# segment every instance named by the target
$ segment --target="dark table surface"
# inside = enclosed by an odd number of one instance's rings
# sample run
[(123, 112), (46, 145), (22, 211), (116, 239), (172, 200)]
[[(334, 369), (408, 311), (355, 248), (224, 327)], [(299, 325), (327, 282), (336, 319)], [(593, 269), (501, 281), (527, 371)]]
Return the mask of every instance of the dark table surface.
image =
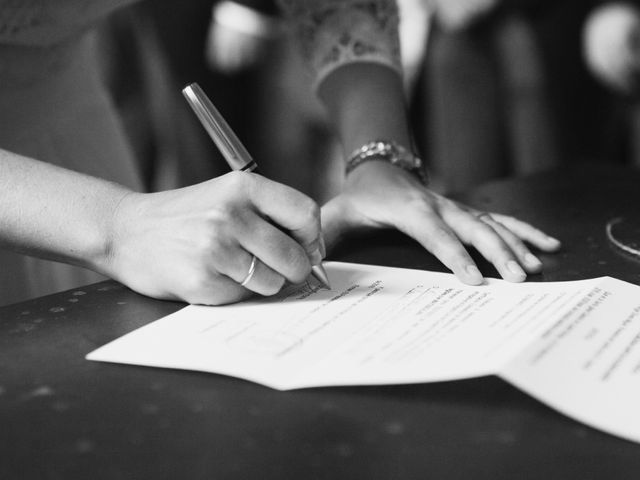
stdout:
[[(237, 379), (212, 374), (91, 362), (83, 358), (88, 352), (134, 329), (182, 308), (183, 304), (147, 299), (111, 281), (0, 308), (0, 479), (417, 479), (607, 479), (640, 478), (640, 446), (592, 429), (563, 416), (495, 377), (424, 385), (310, 389), (283, 393)], [(608, 274), (640, 285), (640, 263), (608, 245), (605, 235), (605, 221), (619, 215), (640, 215), (640, 174), (626, 170), (593, 168), (564, 171), (489, 184), (464, 196), (465, 201), (483, 209), (513, 214), (536, 224), (564, 241), (562, 253), (542, 256), (546, 270), (532, 281), (571, 280)], [(372, 236), (351, 238), (332, 254), (332, 259), (392, 266), (444, 270), (440, 264), (413, 242), (394, 232), (379, 232)], [(486, 275), (496, 275), (486, 261), (479, 264)]]

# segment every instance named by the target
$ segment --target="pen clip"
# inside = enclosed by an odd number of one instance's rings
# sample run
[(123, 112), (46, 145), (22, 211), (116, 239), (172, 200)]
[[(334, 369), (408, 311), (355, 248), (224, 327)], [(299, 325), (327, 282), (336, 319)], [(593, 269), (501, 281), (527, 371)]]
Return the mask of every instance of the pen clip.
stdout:
[(201, 88), (197, 83), (192, 83), (181, 91), (196, 115), (200, 120), (205, 129), (233, 170), (241, 170), (250, 171), (254, 170), (257, 166), (249, 153), (230, 127)]

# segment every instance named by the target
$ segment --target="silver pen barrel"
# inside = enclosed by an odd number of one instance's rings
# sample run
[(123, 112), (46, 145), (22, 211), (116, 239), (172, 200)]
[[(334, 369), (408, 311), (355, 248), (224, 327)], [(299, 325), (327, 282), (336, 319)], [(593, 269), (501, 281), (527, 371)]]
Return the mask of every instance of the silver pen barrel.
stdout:
[(248, 171), (252, 171), (256, 169), (257, 165), (250, 154), (237, 137), (226, 121), (218, 111), (203, 91), (199, 85), (193, 83), (183, 88), (182, 93), (207, 132), (219, 149), (232, 170)]

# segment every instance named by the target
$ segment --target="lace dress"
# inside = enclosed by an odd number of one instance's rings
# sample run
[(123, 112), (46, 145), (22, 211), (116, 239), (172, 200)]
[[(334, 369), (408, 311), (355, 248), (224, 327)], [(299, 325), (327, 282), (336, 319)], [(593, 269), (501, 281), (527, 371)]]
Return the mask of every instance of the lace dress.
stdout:
[[(0, 148), (119, 183), (139, 191), (142, 185), (131, 149), (127, 142), (117, 115), (99, 75), (92, 27), (111, 12), (136, 0), (0, 0)], [(302, 50), (312, 67), (317, 83), (336, 68), (353, 61), (371, 61), (399, 68), (395, 2), (379, 0), (280, 0), (281, 5), (297, 33)], [(0, 249), (0, 305), (75, 287), (103, 279), (100, 275), (85, 269), (17, 254)], [(70, 218), (61, 228), (73, 228), (74, 219)]]
[(315, 87), (331, 72), (347, 63), (358, 62), (372, 62), (388, 66), (399, 72), (401, 71), (398, 29), (398, 12), (396, 2), (391, 0), (278, 0), (279, 4), (290, 20), (291, 25), (295, 30), (302, 54), (313, 71)]

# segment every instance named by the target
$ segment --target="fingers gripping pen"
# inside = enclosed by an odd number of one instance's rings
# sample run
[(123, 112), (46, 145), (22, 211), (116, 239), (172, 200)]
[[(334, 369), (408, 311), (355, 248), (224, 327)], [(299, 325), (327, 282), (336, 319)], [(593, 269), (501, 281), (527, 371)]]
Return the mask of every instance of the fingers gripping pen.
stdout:
[[(205, 129), (218, 148), (232, 170), (251, 172), (256, 171), (257, 165), (247, 150), (198, 84), (192, 83), (182, 90), (184, 96)], [(326, 288), (330, 288), (328, 277), (322, 264), (312, 266), (312, 275)]]

